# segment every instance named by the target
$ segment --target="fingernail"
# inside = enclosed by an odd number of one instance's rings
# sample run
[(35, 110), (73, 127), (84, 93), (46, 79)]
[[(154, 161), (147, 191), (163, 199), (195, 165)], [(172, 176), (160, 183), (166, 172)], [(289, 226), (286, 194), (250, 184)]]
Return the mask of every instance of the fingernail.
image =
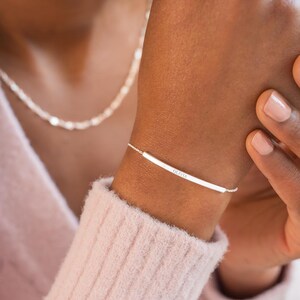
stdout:
[(274, 146), (270, 140), (263, 134), (259, 131), (253, 136), (252, 141), (251, 140), (252, 145), (256, 150), (259, 154), (263, 155), (267, 155), (271, 153), (274, 149)]
[(275, 121), (279, 122), (283, 122), (289, 119), (291, 115), (292, 110), (286, 102), (281, 95), (274, 91), (270, 96), (267, 102), (264, 107), (264, 112), (271, 118)]

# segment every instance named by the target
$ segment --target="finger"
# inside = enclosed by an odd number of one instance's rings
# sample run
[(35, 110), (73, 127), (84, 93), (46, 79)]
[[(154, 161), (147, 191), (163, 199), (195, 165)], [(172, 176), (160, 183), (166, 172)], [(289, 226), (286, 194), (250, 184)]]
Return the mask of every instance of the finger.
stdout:
[(269, 136), (261, 130), (255, 130), (249, 134), (246, 140), (246, 147), (249, 154), (258, 168), (266, 178), (267, 178), (277, 194), (286, 204), (289, 208), (295, 210), (300, 214), (300, 172), (293, 160), (288, 156), (278, 147), (273, 144)]
[(286, 145), (293, 153), (300, 157), (300, 114), (298, 110), (281, 95), (277, 92), (273, 90), (267, 90), (260, 96), (257, 102), (256, 107), (256, 112), (258, 117), (260, 121), (269, 132), (273, 134), (276, 138)]

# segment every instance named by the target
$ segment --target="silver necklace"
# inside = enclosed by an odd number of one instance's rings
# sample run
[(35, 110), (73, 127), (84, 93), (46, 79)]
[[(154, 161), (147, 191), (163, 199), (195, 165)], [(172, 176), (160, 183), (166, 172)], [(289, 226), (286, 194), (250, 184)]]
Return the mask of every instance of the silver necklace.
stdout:
[(118, 109), (129, 92), (134, 82), (139, 69), (142, 53), (144, 38), (147, 25), (150, 13), (151, 4), (152, 0), (149, 0), (147, 6), (144, 25), (142, 27), (137, 47), (126, 78), (122, 86), (113, 100), (107, 108), (97, 115), (89, 119), (82, 121), (67, 121), (51, 114), (43, 109), (37, 104), (9, 77), (7, 73), (0, 69), (0, 78), (7, 86), (18, 98), (23, 103), (35, 114), (43, 120), (47, 122), (52, 126), (61, 128), (69, 131), (76, 130), (83, 130), (100, 125), (105, 120), (111, 116)]

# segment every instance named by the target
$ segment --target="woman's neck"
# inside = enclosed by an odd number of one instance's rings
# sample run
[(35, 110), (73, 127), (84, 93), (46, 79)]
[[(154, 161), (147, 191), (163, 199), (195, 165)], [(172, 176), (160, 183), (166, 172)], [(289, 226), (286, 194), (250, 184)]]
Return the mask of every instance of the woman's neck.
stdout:
[(32, 39), (44, 39), (48, 36), (59, 35), (76, 31), (80, 31), (87, 27), (90, 27), (96, 17), (100, 13), (103, 6), (116, 1), (96, 0), (79, 0), (75, 1), (63, 0), (46, 1), (32, 0), (23, 1), (13, 0), (5, 0), (0, 3), (1, 26), (7, 31), (16, 32)]
[[(76, 66), (76, 72), (81, 72), (84, 67), (86, 57), (91, 45), (96, 37), (98, 47), (100, 42), (104, 45), (110, 37), (105, 31), (112, 31), (124, 22), (128, 22), (132, 16), (139, 15), (144, 8), (146, 1), (126, 1), (116, 0), (112, 1), (100, 0), (88, 0), (74, 1), (60, 0), (48, 1), (30, 0), (26, 1), (10, 0), (0, 1), (0, 66), (9, 68), (16, 63), (19, 68), (23, 65), (26, 70), (34, 70), (37, 64), (56, 66), (63, 69), (67, 72), (70, 66)], [(71, 76), (73, 76), (74, 68), (72, 67)]]

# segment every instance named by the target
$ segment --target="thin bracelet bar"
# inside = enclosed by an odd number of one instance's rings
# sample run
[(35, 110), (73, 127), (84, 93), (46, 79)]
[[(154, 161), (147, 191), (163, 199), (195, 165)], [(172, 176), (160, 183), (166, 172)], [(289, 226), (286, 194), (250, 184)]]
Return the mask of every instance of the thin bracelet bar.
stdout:
[(195, 177), (182, 171), (175, 168), (165, 163), (146, 152), (140, 150), (131, 144), (129, 142), (128, 144), (131, 148), (139, 153), (145, 158), (149, 161), (162, 168), (180, 177), (189, 181), (205, 187), (222, 193), (228, 192), (232, 193), (237, 191), (238, 189), (239, 188), (232, 189), (228, 189), (208, 182), (201, 179)]

